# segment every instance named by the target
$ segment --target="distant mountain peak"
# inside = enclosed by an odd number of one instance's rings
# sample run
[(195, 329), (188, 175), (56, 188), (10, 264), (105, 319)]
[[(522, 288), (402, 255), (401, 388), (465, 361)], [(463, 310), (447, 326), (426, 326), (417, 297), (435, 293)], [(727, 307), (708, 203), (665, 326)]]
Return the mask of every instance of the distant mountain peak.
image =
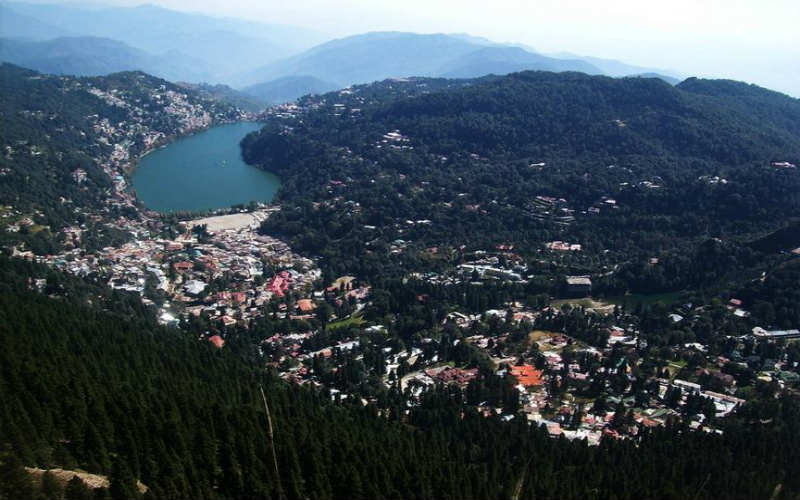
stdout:
[(556, 71), (582, 71), (592, 73), (602, 73), (590, 64), (579, 60), (559, 60), (538, 54), (518, 45), (496, 43), (484, 38), (460, 34), (428, 33), (417, 33), (394, 31), (378, 31), (359, 34), (329, 41), (298, 55), (264, 66), (258, 70), (240, 75), (240, 85), (245, 86), (274, 81), (282, 77), (303, 75), (312, 76), (322, 81), (334, 83), (341, 87), (352, 84), (378, 81), (391, 77), (436, 77), (469, 78), (492, 74), (500, 75), (528, 69)]

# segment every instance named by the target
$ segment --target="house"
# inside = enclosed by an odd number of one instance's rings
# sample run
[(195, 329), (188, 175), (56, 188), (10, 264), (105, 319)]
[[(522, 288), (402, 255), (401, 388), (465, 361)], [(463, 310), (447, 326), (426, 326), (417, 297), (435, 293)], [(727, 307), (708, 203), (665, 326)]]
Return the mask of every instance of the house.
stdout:
[(452, 383), (456, 383), (462, 386), (466, 386), (470, 381), (477, 377), (478, 372), (478, 368), (468, 369), (463, 369), (446, 367), (443, 369), (430, 369), (425, 371), (425, 374), (434, 379), (438, 380), (447, 384)]
[(304, 313), (308, 313), (313, 312), (316, 306), (311, 299), (305, 298), (306, 299), (301, 299), (297, 301), (297, 306), (300, 311)]
[(582, 247), (580, 244), (576, 244), (567, 242), (559, 241), (553, 241), (546, 244), (546, 247), (551, 250), (558, 251), (581, 251)]
[(546, 425), (547, 431), (549, 435), (553, 437), (558, 436), (563, 434), (563, 430), (561, 428), (560, 424), (556, 422), (548, 422)]
[(540, 370), (535, 369), (532, 365), (524, 364), (511, 367), (511, 375), (517, 379), (518, 383), (526, 387), (539, 386), (543, 385), (542, 374), (544, 373)]
[(268, 291), (279, 297), (283, 297), (288, 290), (290, 282), (290, 278), (282, 276), (276, 276), (271, 279), (267, 286)]
[(204, 291), (207, 286), (207, 284), (201, 281), (197, 280), (190, 280), (184, 285), (184, 289), (187, 294), (194, 295), (198, 295)]
[(223, 347), (225, 342), (224, 341), (219, 335), (214, 335), (208, 339), (209, 342), (217, 348), (221, 348)]
[(683, 320), (685, 318), (684, 317), (676, 313), (672, 313), (668, 315), (669, 319), (674, 323), (677, 323)]
[(173, 268), (178, 272), (183, 272), (192, 270), (194, 267), (194, 263), (189, 261), (181, 261), (173, 264)]
[(753, 335), (758, 338), (774, 339), (778, 339), (782, 338), (785, 339), (800, 338), (800, 330), (796, 329), (786, 330), (776, 330), (768, 331), (760, 327), (754, 327), (752, 331)]
[(698, 384), (678, 379), (673, 380), (673, 385), (677, 386), (685, 391), (696, 394), (701, 392), (701, 386)]
[(590, 277), (586, 276), (568, 276), (566, 280), (568, 294), (576, 296), (585, 296), (591, 293), (592, 287), (592, 283)]
[(353, 298), (357, 300), (365, 300), (369, 295), (371, 291), (371, 287), (360, 287), (353, 290), (348, 291), (345, 296), (349, 299), (349, 298)]

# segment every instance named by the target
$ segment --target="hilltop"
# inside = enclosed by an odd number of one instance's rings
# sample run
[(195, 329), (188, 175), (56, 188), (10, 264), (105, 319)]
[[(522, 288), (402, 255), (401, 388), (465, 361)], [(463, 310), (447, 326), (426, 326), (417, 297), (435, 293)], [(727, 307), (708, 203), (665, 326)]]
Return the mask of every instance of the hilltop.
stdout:
[[(362, 245), (369, 241), (414, 241), (414, 249), (446, 244), (485, 248), (506, 242), (528, 247), (547, 238), (581, 242), (595, 252), (609, 251), (589, 269), (618, 264), (637, 251), (655, 255), (710, 237), (745, 239), (779, 227), (798, 206), (793, 192), (800, 184), (796, 169), (772, 166), (783, 161), (796, 164), (800, 154), (800, 140), (794, 130), (800, 118), (800, 100), (760, 90), (757, 104), (748, 96), (722, 99), (697, 92), (691, 81), (674, 87), (656, 78), (612, 78), (574, 73), (525, 72), (502, 77), (453, 82), (426, 79), (392, 80), (302, 100), (292, 113), (276, 112), (268, 117), (268, 127), (243, 141), (245, 158), (281, 175), (285, 186), (279, 200), (289, 203), (322, 202), (327, 208), (307, 217), (301, 229), (289, 223), (293, 218), (289, 209), (269, 221), (271, 230), (284, 233), (300, 248), (327, 256), (326, 261), (343, 273), (352, 264), (357, 270), (383, 253)], [(557, 215), (531, 201), (539, 196), (556, 200)], [(405, 221), (431, 221), (421, 227)], [(345, 184), (331, 190), (333, 180)], [(378, 226), (378, 234), (363, 227)], [(343, 202), (360, 206), (356, 212)]]

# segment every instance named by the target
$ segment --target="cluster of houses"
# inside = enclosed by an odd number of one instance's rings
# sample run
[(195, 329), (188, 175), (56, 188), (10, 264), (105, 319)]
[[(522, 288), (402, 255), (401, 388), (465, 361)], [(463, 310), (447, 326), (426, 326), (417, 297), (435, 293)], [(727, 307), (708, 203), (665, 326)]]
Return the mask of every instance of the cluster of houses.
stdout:
[[(264, 306), (273, 298), (283, 298), (290, 290), (299, 291), (311, 290), (322, 274), (312, 261), (294, 254), (285, 243), (270, 237), (258, 235), (253, 227), (223, 230), (212, 234), (209, 242), (200, 243), (194, 233), (188, 231), (171, 240), (154, 237), (144, 225), (158, 227), (155, 220), (146, 222), (124, 219), (117, 221), (118, 226), (136, 235), (135, 239), (118, 247), (109, 247), (89, 255), (77, 247), (56, 255), (39, 258), (45, 263), (81, 276), (93, 274), (106, 277), (109, 287), (141, 294), (145, 303), (152, 304), (158, 299), (161, 306), (159, 317), (164, 324), (177, 324), (181, 314), (206, 315), (222, 322), (226, 326), (246, 324), (253, 318), (264, 314)], [(212, 283), (225, 282), (225, 288), (211, 293)], [(265, 276), (264, 269), (276, 270), (273, 275)], [(301, 302), (300, 307), (307, 310), (309, 306)]]

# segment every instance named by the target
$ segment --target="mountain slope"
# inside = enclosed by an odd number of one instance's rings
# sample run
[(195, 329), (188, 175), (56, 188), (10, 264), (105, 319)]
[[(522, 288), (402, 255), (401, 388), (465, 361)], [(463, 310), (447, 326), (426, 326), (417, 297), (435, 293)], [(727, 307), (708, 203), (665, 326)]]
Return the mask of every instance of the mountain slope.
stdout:
[(342, 87), (356, 83), (365, 83), (392, 77), (426, 76), (431, 77), (446, 76), (473, 77), (493, 73), (506, 73), (523, 69), (547, 69), (556, 71), (571, 70), (598, 73), (591, 65), (581, 61), (553, 59), (528, 52), (520, 48), (500, 45), (482, 39), (460, 35), (430, 34), (420, 34), (397, 32), (378, 32), (353, 36), (325, 43), (296, 56), (265, 66), (256, 71), (241, 75), (241, 80), (246, 84), (268, 81), (287, 76), (305, 75), (332, 82)]
[[(684, 90), (691, 87), (692, 80), (675, 87), (655, 78), (629, 78), (617, 79), (573, 73), (524, 72), (499, 78), (479, 80), (475, 84), (450, 91), (423, 93), (412, 98), (385, 92), (381, 102), (348, 127), (366, 131), (374, 124), (376, 131), (388, 127), (407, 131), (420, 144), (448, 143), (447, 151), (472, 150), (491, 155), (498, 151), (548, 151), (552, 154), (634, 154), (691, 156), (734, 165), (749, 161), (766, 161), (786, 155), (790, 159), (797, 158), (800, 139), (794, 132), (800, 118), (800, 101), (762, 89), (755, 97), (749, 95), (724, 100)], [(480, 129), (482, 119), (496, 121), (492, 128)], [(312, 134), (325, 134), (325, 130), (309, 129)], [(386, 84), (377, 84), (374, 88), (379, 89)]]
[(277, 104), (292, 101), (304, 95), (311, 94), (322, 94), (336, 89), (339, 85), (321, 80), (312, 76), (286, 76), (267, 82), (250, 86), (242, 89), (242, 92), (260, 99), (266, 102)]
[[(788, 398), (772, 401), (776, 416), (773, 428), (747, 427), (735, 423), (722, 435), (680, 429), (642, 430), (640, 442), (608, 439), (600, 446), (588, 446), (581, 440), (551, 439), (545, 429), (462, 410), (455, 392), (432, 393), (409, 411), (407, 426), (396, 416), (405, 412), (400, 406), (382, 415), (357, 403), (332, 404), (327, 394), (283, 382), (263, 368), (251, 346), (253, 336), (269, 334), (283, 325), (268, 322), (228, 333), (222, 351), (196, 339), (202, 332), (160, 328), (136, 295), (121, 294), (20, 260), (0, 256), (0, 363), (0, 395), (4, 403), (0, 408), (0, 495), (4, 498), (37, 498), (22, 466), (62, 467), (109, 475), (111, 498), (138, 498), (136, 479), (148, 485), (148, 498), (254, 498), (506, 498), (515, 490), (526, 498), (584, 498), (588, 495), (634, 500), (670, 490), (678, 498), (764, 498), (779, 484), (790, 498), (800, 487), (790, 472), (795, 462), (800, 405)], [(44, 282), (43, 294), (29, 289), (29, 282)], [(724, 463), (715, 458), (739, 455), (743, 458)], [(570, 489), (554, 487), (553, 473)], [(629, 467), (632, 462), (653, 463), (656, 467)], [(276, 430), (273, 437), (266, 431), (268, 417)], [(108, 498), (108, 492), (95, 491), (93, 497)]]
[(503, 75), (510, 73), (528, 70), (551, 71), (555, 72), (566, 71), (577, 71), (589, 74), (600, 74), (601, 70), (581, 60), (557, 59), (529, 52), (518, 47), (486, 47), (459, 57), (444, 66), (437, 71), (438, 75), (447, 78), (472, 78), (490, 74)]
[(272, 80), (283, 76), (300, 75), (311, 76), (343, 86), (353, 83), (363, 83), (391, 77), (416, 76), (432, 76), (441, 66), (454, 58), (474, 50), (477, 46), (470, 42), (439, 34), (421, 35), (406, 33), (387, 32), (358, 35), (325, 43), (297, 56), (268, 65), (247, 77), (254, 83)]
[(82, 76), (98, 76), (123, 71), (139, 70), (170, 80), (185, 78), (192, 80), (204, 80), (209, 74), (198, 73), (195, 69), (198, 65), (184, 54), (172, 53), (155, 56), (115, 40), (93, 37), (64, 37), (45, 41), (25, 41), (10, 39), (0, 39), (0, 61), (7, 62), (50, 74), (68, 74)]
[(46, 23), (27, 15), (21, 14), (9, 8), (5, 5), (0, 5), (0, 37), (21, 38), (36, 40), (43, 40), (61, 36), (69, 36), (69, 31)]
[[(118, 40), (136, 48), (158, 55), (176, 52), (191, 58), (195, 73), (182, 72), (177, 79), (190, 80), (196, 75), (208, 75), (207, 79), (216, 82), (224, 79), (230, 73), (242, 71), (242, 68), (254, 68), (273, 60), (283, 58), (323, 41), (324, 37), (312, 31), (288, 26), (266, 24), (186, 13), (149, 5), (134, 7), (79, 7), (63, 4), (51, 5), (10, 2), (4, 5), (5, 9), (76, 36), (90, 36)], [(6, 34), (5, 30), (0, 31), (0, 36), (41, 38), (41, 31), (32, 26), (29, 30), (17, 29)], [(46, 38), (59, 36), (57, 31)]]
[(662, 80), (671, 85), (678, 85), (681, 81), (680, 79), (666, 75), (652, 72), (647, 72), (643, 73), (638, 73), (626, 75), (629, 77), (655, 78)]
[[(332, 273), (390, 274), (395, 261), (399, 270), (408, 265), (390, 251), (395, 241), (414, 242), (415, 248), (465, 245), (476, 250), (507, 244), (524, 249), (537, 249), (547, 240), (580, 241), (588, 253), (602, 254), (608, 268), (636, 254), (649, 255), (690, 249), (705, 238), (730, 238), (749, 241), (782, 224), (800, 209), (798, 170), (772, 167), (774, 161), (798, 162), (800, 158), (799, 101), (783, 96), (751, 102), (746, 98), (721, 98), (689, 92), (654, 78), (613, 78), (571, 73), (526, 72), (500, 77), (445, 82), (426, 79), (382, 82), (300, 101), (301, 112), (295, 118), (268, 117), (266, 129), (243, 140), (244, 158), (282, 176), (283, 189), (278, 196), (284, 209), (269, 220), (264, 230), (286, 236), (294, 247), (323, 257), (322, 264)], [(327, 208), (303, 218), (291, 208), (308, 202), (325, 203)], [(537, 195), (564, 203), (557, 211), (538, 208)], [(346, 185), (331, 193), (330, 182), (346, 180)], [(361, 208), (354, 213), (348, 204), (330, 199), (333, 195)]]
[(667, 76), (671, 78), (677, 78), (671, 72), (661, 69), (656, 69), (633, 65), (620, 61), (612, 59), (578, 55), (568, 52), (560, 52), (553, 54), (548, 54), (552, 57), (571, 59), (576, 59), (584, 61), (599, 69), (602, 73), (608, 76), (617, 77), (631, 76), (641, 74), (658, 74)]
[[(38, 231), (0, 232), (0, 243), (17, 245), (20, 240), (37, 254), (51, 253), (64, 241), (62, 229), (91, 213), (110, 209), (107, 204), (114, 204), (113, 211), (123, 210), (124, 203), (109, 197), (109, 193), (115, 192), (114, 177), (141, 154), (173, 138), (216, 124), (242, 119), (242, 113), (230, 105), (202, 97), (197, 93), (140, 72), (124, 72), (102, 77), (82, 78), (44, 75), (6, 63), (0, 65), (0, 115), (3, 119), (0, 129), (0, 205), (13, 207), (14, 217), (2, 219), (6, 226), (28, 214), (44, 229)], [(101, 244), (116, 236), (113, 229), (107, 229), (97, 243)], [(85, 222), (90, 230), (91, 221), (84, 219), (78, 225)]]
[(739, 114), (748, 116), (752, 119), (757, 118), (764, 124), (773, 127), (775, 135), (780, 135), (786, 132), (796, 135), (800, 135), (800, 99), (790, 97), (784, 94), (755, 85), (731, 80), (713, 80), (694, 78), (688, 78), (676, 86), (682, 91), (701, 96), (720, 105), (724, 105), (736, 110)]
[(213, 85), (204, 83), (198, 84), (183, 82), (176, 82), (176, 85), (189, 89), (196, 93), (200, 97), (229, 104), (248, 112), (257, 113), (263, 111), (270, 102), (259, 98), (236, 90), (228, 86), (221, 84)]

